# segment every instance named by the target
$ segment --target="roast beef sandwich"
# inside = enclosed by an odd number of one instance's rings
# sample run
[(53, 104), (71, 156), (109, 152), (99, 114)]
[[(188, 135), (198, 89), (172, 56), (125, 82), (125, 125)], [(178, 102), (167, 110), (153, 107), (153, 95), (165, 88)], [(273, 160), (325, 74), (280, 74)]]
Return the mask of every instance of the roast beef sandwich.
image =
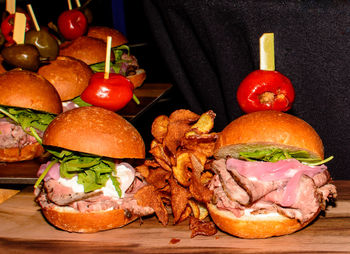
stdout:
[(44, 150), (40, 143), (43, 134), (46, 128), (56, 115), (62, 112), (62, 104), (58, 93), (54, 87), (43, 77), (33, 72), (16, 69), (0, 74), (0, 161), (7, 162), (11, 162), (29, 160), (41, 156)]
[(105, 70), (106, 49), (107, 45), (106, 41), (108, 36), (112, 36), (111, 65), (111, 72), (121, 74), (129, 79), (133, 84), (135, 88), (140, 87), (144, 82), (146, 78), (146, 71), (142, 68), (140, 66), (136, 57), (131, 52), (130, 48), (126, 43), (128, 42), (124, 35), (115, 29), (101, 26), (94, 26), (90, 27), (86, 36), (82, 36), (72, 41), (63, 42), (60, 47), (59, 55), (73, 57), (82, 61), (89, 65), (94, 72), (104, 72)]
[(208, 207), (211, 216), (216, 225), (222, 230), (237, 237), (246, 238), (264, 238), (289, 234), (301, 229), (313, 221), (326, 206), (329, 201), (334, 201), (337, 195), (336, 188), (332, 183), (327, 167), (324, 163), (333, 157), (324, 160), (324, 148), (321, 138), (311, 126), (303, 120), (290, 114), (274, 111), (260, 111), (241, 116), (226, 126), (220, 134), (216, 145), (214, 155), (216, 159), (212, 165), (215, 175), (210, 184), (210, 188), (213, 192), (213, 198)]
[(38, 172), (39, 177), (35, 187), (36, 200), (41, 207), (42, 213), (50, 223), (58, 228), (71, 232), (94, 232), (121, 227), (140, 217), (154, 213), (153, 209), (147, 206), (140, 206), (135, 198), (135, 194), (147, 184), (138, 176), (132, 164), (145, 158), (145, 147), (144, 142), (138, 131), (127, 121), (116, 113), (102, 108), (92, 106), (73, 109), (61, 114), (54, 119), (45, 131), (43, 138), (43, 144), (53, 156), (51, 160), (41, 166)]

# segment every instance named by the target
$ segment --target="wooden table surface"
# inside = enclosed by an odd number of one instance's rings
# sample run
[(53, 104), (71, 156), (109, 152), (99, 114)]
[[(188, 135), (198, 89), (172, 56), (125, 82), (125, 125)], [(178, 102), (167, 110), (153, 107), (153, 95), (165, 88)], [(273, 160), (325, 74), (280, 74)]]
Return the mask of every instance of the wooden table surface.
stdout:
[[(70, 233), (59, 230), (48, 224), (42, 216), (39, 208), (34, 201), (34, 197), (31, 185), (0, 205), (0, 251), (6, 249), (6, 253), (117, 253), (121, 252), (136, 253), (258, 253), (350, 253), (350, 181), (335, 181), (338, 190), (339, 196), (335, 207), (328, 207), (326, 214), (318, 217), (316, 221), (301, 231), (289, 235), (265, 239), (240, 239), (219, 231), (215, 236), (198, 236), (191, 239), (187, 221), (175, 226), (171, 224), (165, 227), (158, 223), (156, 217), (144, 218), (142, 222), (136, 221), (122, 228), (101, 232), (89, 234)], [(180, 240), (176, 243), (172, 243), (174, 239)]]

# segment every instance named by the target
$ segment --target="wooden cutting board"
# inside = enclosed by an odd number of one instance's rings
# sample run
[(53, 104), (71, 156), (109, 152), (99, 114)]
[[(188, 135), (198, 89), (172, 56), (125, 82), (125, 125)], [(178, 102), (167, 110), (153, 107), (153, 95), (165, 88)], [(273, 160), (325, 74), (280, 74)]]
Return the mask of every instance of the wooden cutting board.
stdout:
[(88, 234), (70, 233), (59, 230), (48, 224), (42, 216), (39, 208), (34, 201), (34, 195), (30, 186), (0, 205), (0, 250), (6, 249), (6, 253), (37, 253), (62, 252), (69, 253), (73, 252), (104, 253), (109, 252), (160, 253), (191, 253), (195, 252), (218, 253), (238, 252), (251, 253), (306, 253), (332, 253), (337, 252), (350, 253), (350, 181), (335, 181), (339, 195), (336, 207), (329, 207), (325, 216), (321, 216), (313, 223), (303, 230), (290, 235), (265, 239), (242, 239), (236, 238), (219, 231), (215, 236), (198, 236), (191, 239), (187, 221), (177, 226), (170, 223), (166, 228), (162, 226), (155, 217), (145, 218), (141, 221), (137, 221), (122, 228), (101, 232)]

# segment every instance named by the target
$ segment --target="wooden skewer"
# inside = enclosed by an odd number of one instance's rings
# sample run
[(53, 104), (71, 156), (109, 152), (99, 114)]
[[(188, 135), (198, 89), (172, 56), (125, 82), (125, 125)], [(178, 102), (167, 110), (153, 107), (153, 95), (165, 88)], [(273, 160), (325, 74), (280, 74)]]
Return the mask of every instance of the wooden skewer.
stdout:
[(72, 10), (72, 5), (71, 0), (67, 0), (68, 5), (68, 9), (71, 10)]
[(81, 4), (79, 0), (75, 0), (76, 4), (78, 8), (81, 7)]
[(16, 10), (16, 0), (6, 0), (6, 9), (9, 14), (15, 14)]
[(32, 19), (36, 29), (36, 31), (40, 31), (40, 26), (39, 26), (33, 10), (31, 4), (27, 4), (27, 7)]
[(107, 36), (107, 44), (106, 51), (105, 68), (104, 79), (108, 79), (109, 77), (110, 67), (110, 63), (111, 47), (112, 38), (111, 36)]
[(274, 71), (275, 69), (275, 65), (274, 46), (274, 33), (264, 33), (260, 38), (259, 42), (260, 44), (260, 70), (265, 70)]
[(18, 44), (24, 44), (25, 33), (26, 21), (26, 16), (22, 13), (16, 12), (15, 15), (14, 22), (14, 26), (13, 37), (14, 41)]

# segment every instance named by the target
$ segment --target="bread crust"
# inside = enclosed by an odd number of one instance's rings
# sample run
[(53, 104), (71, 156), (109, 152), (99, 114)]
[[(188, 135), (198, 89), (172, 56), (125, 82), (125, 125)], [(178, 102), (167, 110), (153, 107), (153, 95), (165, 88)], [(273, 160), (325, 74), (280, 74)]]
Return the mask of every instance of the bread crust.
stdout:
[(303, 120), (295, 116), (285, 113), (277, 111), (259, 111), (243, 115), (238, 118), (225, 127), (219, 135), (215, 148), (215, 152), (214, 156), (218, 158), (223, 158), (230, 156), (237, 157), (237, 150), (245, 150), (247, 145), (252, 147), (257, 146), (261, 146), (282, 147), (293, 150), (298, 150), (300, 149), (308, 151), (311, 155), (311, 157), (324, 158), (324, 147), (321, 139), (315, 130), (307, 123)]
[(107, 36), (111, 36), (112, 40), (111, 45), (111, 47), (114, 47), (122, 45), (127, 43), (128, 41), (127, 39), (122, 33), (115, 29), (103, 26), (90, 26), (87, 33), (87, 36), (100, 39), (104, 41), (105, 42), (107, 42)]
[(44, 133), (43, 140), (44, 145), (60, 147), (71, 150), (114, 158), (136, 158), (141, 159), (145, 158), (145, 145), (143, 140), (137, 129), (121, 116), (109, 110), (93, 106), (73, 109), (65, 112), (56, 117), (50, 124)]
[(319, 213), (318, 211), (310, 220), (303, 224), (299, 223), (296, 219), (292, 219), (278, 214), (264, 218), (258, 218), (258, 216), (250, 215), (247, 219), (247, 215), (245, 218), (239, 218), (235, 217), (233, 213), (223, 210), (219, 210), (215, 205), (210, 203), (207, 207), (211, 217), (216, 225), (222, 230), (234, 236), (242, 238), (267, 238), (275, 236), (280, 236), (290, 234), (295, 232), (303, 228), (309, 224)]
[[(95, 64), (95, 63), (104, 62), (106, 58), (106, 49), (107, 45), (103, 40), (87, 36), (82, 36), (72, 41), (66, 42), (61, 44), (59, 54), (61, 56), (69, 56), (80, 60), (84, 62), (88, 65)], [(111, 61), (113, 62), (115, 58), (112, 49), (111, 52)]]
[(62, 112), (62, 105), (60, 97), (57, 91), (52, 84), (39, 74), (24, 70), (16, 69), (0, 74), (0, 105), (33, 109), (54, 114), (58, 114)]
[(5, 162), (12, 162), (30, 160), (41, 156), (44, 152), (44, 148), (37, 142), (34, 143), (29, 145), (27, 145), (21, 148), (16, 147), (12, 148), (8, 148), (0, 149), (0, 161)]
[(69, 232), (90, 233), (107, 230), (124, 226), (130, 223), (139, 217), (135, 215), (131, 215), (130, 217), (126, 217), (124, 210), (120, 209), (109, 210), (94, 212), (87, 212), (83, 213), (81, 212), (63, 208), (61, 207), (54, 206), (49, 208), (43, 208), (42, 212), (45, 217), (50, 223), (56, 227)]
[(93, 73), (90, 67), (84, 62), (78, 59), (66, 56), (59, 56), (48, 64), (43, 66), (38, 69), (38, 74), (43, 76), (45, 78), (55, 87), (59, 94), (62, 101), (70, 100), (80, 95), (88, 85), (91, 77)]
[(136, 74), (134, 75), (127, 76), (127, 80), (128, 79), (133, 83), (134, 87), (134, 88), (138, 88), (138, 87), (142, 86), (142, 85), (144, 82), (146, 78), (146, 73), (144, 69), (137, 69), (136, 72)]

